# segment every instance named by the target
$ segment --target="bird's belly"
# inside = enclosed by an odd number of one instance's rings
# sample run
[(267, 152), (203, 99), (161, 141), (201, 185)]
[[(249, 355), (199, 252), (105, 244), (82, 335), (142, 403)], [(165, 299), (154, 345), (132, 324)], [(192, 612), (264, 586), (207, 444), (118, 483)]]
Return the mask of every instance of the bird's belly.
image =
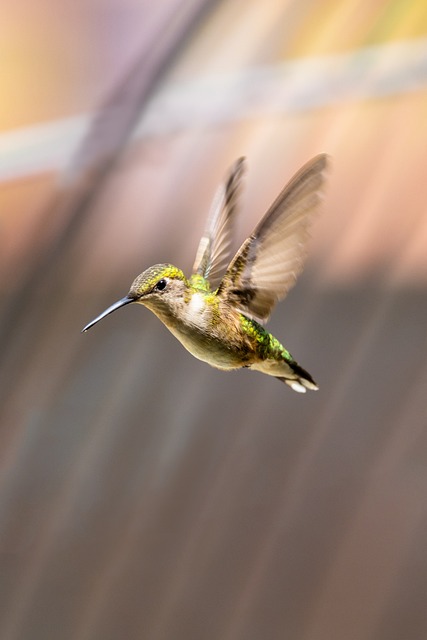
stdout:
[(171, 332), (194, 357), (207, 363), (214, 367), (225, 370), (229, 370), (242, 367), (245, 363), (239, 350), (217, 337), (201, 332), (189, 331), (175, 327), (168, 327)]

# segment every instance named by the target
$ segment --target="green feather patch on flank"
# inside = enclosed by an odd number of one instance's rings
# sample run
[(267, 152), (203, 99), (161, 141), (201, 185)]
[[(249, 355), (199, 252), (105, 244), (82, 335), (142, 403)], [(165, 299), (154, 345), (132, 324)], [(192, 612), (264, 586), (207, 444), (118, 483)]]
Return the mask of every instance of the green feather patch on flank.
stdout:
[(293, 362), (293, 357), (274, 336), (264, 329), (260, 324), (253, 320), (241, 314), (240, 319), (241, 325), (245, 333), (254, 339), (255, 339), (259, 346), (262, 354), (266, 357), (271, 357), (282, 358), (289, 362)]
[(294, 360), (293, 356), (292, 356), (288, 350), (284, 348), (282, 344), (273, 336), (269, 334), (270, 338), (270, 342), (272, 350), (277, 351), (280, 353), (281, 357), (287, 361), (288, 362), (293, 362)]

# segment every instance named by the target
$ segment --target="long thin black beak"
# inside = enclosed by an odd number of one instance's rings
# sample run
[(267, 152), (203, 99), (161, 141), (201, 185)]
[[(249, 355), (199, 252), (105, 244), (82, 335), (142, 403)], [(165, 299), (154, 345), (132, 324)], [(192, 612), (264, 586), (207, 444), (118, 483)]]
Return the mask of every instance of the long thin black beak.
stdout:
[(126, 305), (135, 301), (135, 299), (127, 296), (113, 304), (104, 311), (93, 320), (86, 325), (82, 330), (82, 332), (86, 332), (93, 326), (105, 317), (113, 312), (118, 309)]

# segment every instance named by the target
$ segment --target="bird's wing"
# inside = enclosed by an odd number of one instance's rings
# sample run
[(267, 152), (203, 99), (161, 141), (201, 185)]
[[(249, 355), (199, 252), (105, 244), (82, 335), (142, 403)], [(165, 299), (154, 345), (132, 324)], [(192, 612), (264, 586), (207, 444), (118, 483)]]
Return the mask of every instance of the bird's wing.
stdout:
[(301, 272), (306, 253), (306, 246), (309, 235), (309, 227), (313, 217), (319, 208), (327, 158), (324, 153), (313, 158), (299, 170), (281, 192), (249, 238), (243, 243), (230, 264), (219, 286), (218, 295), (233, 305), (246, 315), (261, 322), (266, 322), (276, 302), (284, 298), (295, 282), (297, 275)]
[(200, 241), (193, 268), (193, 272), (198, 274), (209, 280), (212, 289), (216, 288), (228, 264), (232, 239), (233, 222), (245, 167), (245, 158), (239, 158), (232, 166), (224, 182), (218, 189), (214, 197), (204, 234)]

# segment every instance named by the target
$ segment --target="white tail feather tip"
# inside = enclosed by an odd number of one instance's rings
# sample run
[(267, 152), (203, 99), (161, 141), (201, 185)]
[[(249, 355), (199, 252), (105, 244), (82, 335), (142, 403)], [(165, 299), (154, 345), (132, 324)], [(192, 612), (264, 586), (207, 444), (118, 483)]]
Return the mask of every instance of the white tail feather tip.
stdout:
[(293, 390), (300, 393), (304, 393), (306, 392), (306, 388), (303, 385), (296, 381), (292, 381), (294, 382), (290, 382), (289, 385)]

